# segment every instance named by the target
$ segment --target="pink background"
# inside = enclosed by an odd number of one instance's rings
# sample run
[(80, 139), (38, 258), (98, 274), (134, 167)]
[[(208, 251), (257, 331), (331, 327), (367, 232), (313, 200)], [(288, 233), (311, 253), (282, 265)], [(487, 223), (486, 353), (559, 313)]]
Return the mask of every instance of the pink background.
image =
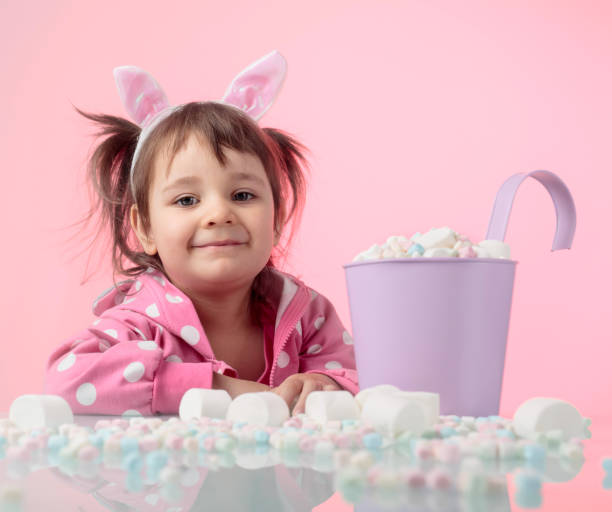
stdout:
[(447, 225), (477, 241), (484, 238), (495, 193), (503, 181), (513, 173), (544, 169), (557, 173), (569, 187), (577, 205), (578, 223), (572, 250), (550, 253), (555, 224), (554, 209), (546, 190), (533, 180), (524, 183), (515, 202), (507, 237), (518, 264), (500, 414), (510, 417), (523, 400), (538, 395), (564, 398), (593, 419), (611, 414), (611, 288), (612, 153), (609, 148), (612, 125), (612, 6), (609, 2), (503, 1), (434, 2), (416, 1), (314, 1), (301, 3), (234, 1), (230, 9), (208, 2), (180, 2), (171, 11), (165, 2), (13, 2), (0, 10), (0, 45), (4, 70), (0, 93), (4, 103), (0, 139), (4, 179), (0, 209), (5, 242), (0, 256), (3, 269), (1, 304), (4, 353), (0, 361), (0, 411), (5, 411), (19, 394), (41, 392), (46, 358), (62, 340), (92, 322), (91, 302), (112, 284), (108, 249), (96, 244), (88, 272), (98, 271), (83, 287), (89, 238), (69, 239), (77, 231), (66, 227), (86, 213), (85, 162), (93, 141), (93, 127), (70, 106), (126, 117), (111, 74), (116, 65), (135, 64), (153, 73), (173, 103), (220, 98), (236, 72), (274, 48), (288, 59), (289, 72), (281, 95), (259, 124), (286, 129), (312, 149), (312, 167), (307, 206), (287, 269), (330, 298), (347, 327), (351, 325), (342, 265), (375, 242), (382, 243), (387, 237)]

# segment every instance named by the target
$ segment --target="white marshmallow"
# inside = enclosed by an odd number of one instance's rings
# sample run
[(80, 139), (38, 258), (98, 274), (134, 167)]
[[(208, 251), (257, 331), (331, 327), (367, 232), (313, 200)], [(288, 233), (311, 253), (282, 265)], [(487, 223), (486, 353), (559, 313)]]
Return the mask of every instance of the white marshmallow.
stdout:
[(351, 393), (345, 390), (339, 390), (337, 391), (313, 391), (307, 396), (305, 404), (305, 412), (307, 416), (321, 424), (334, 420), (354, 419), (358, 419), (360, 415), (359, 407), (355, 399)]
[(73, 413), (67, 401), (59, 395), (43, 395), (27, 394), (20, 396), (13, 401), (10, 407), (9, 414), (9, 418), (14, 424), (23, 429), (45, 427), (56, 428), (63, 424), (72, 423), (74, 420)]
[(488, 250), (484, 248), (477, 245), (472, 245), (472, 249), (476, 254), (478, 258), (490, 258), (492, 257)]
[(452, 249), (457, 240), (455, 232), (448, 227), (443, 227), (441, 228), (434, 228), (430, 230), (416, 239), (416, 242), (423, 246), (426, 250), (432, 248), (447, 248)]
[(574, 406), (565, 401), (553, 398), (535, 397), (524, 402), (515, 412), (512, 426), (517, 435), (530, 439), (534, 439), (541, 433), (545, 433), (552, 430), (560, 430), (565, 441), (573, 437), (585, 438), (585, 427), (588, 420), (583, 418)]
[(374, 428), (381, 434), (390, 438), (394, 438), (399, 435), (407, 431), (418, 436), (426, 429), (426, 414), (422, 405), (417, 400), (409, 400), (403, 397), (395, 395), (376, 394), (366, 401), (362, 409), (361, 420)]
[(486, 249), (492, 258), (499, 258), (510, 259), (510, 249), (509, 245), (499, 240), (484, 240), (479, 242), (478, 246), (482, 248)]
[(229, 406), (232, 400), (230, 396), (226, 390), (220, 389), (191, 388), (184, 393), (179, 406), (179, 415), (182, 421), (187, 421), (194, 417), (197, 418), (205, 417), (220, 418), (225, 418)]
[(430, 248), (425, 250), (423, 257), (457, 257), (457, 251), (453, 249), (449, 248), (441, 248), (435, 247), (437, 248)]
[(439, 394), (430, 392), (397, 391), (395, 395), (409, 400), (413, 400), (419, 403), (423, 406), (425, 412), (426, 428), (429, 428), (436, 424), (439, 420), (440, 415), (439, 410)]
[(235, 398), (228, 407), (226, 419), (233, 421), (242, 421), (262, 426), (281, 426), (283, 422), (289, 418), (289, 409), (287, 404), (284, 399), (274, 392), (264, 392), (244, 393)]
[(355, 399), (359, 407), (362, 409), (369, 397), (379, 393), (386, 394), (392, 394), (400, 390), (396, 386), (385, 384), (362, 389), (355, 395)]

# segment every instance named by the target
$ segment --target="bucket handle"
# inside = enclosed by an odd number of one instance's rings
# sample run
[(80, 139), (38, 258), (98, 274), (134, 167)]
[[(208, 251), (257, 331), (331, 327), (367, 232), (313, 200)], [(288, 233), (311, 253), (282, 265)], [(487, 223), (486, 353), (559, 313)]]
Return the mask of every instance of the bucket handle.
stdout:
[(551, 251), (570, 248), (574, 237), (576, 224), (576, 211), (575, 204), (569, 190), (563, 181), (554, 173), (544, 170), (537, 170), (527, 173), (517, 173), (506, 180), (500, 188), (496, 196), (487, 232), (486, 239), (491, 240), (504, 240), (513, 202), (518, 188), (525, 179), (531, 177), (537, 180), (547, 189), (554, 203), (556, 214), (556, 230)]

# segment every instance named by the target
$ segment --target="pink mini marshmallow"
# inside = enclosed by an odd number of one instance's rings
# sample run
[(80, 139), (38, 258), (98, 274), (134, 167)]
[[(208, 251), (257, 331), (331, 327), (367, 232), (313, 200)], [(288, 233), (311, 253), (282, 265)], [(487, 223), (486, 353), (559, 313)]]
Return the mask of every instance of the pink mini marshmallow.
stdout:
[(375, 466), (368, 469), (367, 474), (367, 480), (369, 484), (374, 485), (375, 485), (377, 481), (382, 473), (382, 469), (377, 466)]
[(402, 472), (402, 479), (409, 487), (414, 488), (421, 488), (425, 486), (426, 480), (425, 474), (420, 470), (416, 468), (408, 468)]
[(165, 443), (164, 443), (167, 448), (174, 450), (179, 450), (182, 448), (183, 444), (183, 438), (174, 434), (171, 433), (166, 436)]
[(110, 420), (99, 420), (95, 423), (94, 430), (97, 430), (95, 431), (105, 428), (110, 428), (111, 426), (112, 425)]
[(203, 442), (203, 446), (206, 451), (213, 451), (215, 446), (215, 438), (212, 436), (208, 437), (206, 437)]
[(302, 437), (301, 437), (299, 441), (298, 442), (299, 450), (308, 452), (313, 450), (317, 442), (318, 442), (316, 438), (312, 436), (306, 435)]
[(458, 256), (461, 258), (474, 258), (478, 256), (471, 246), (463, 246), (458, 249)]
[(119, 418), (111, 420), (112, 425), (120, 428), (124, 430), (128, 428), (130, 424), (128, 420), (120, 418)]
[(97, 447), (90, 445), (84, 445), (78, 452), (78, 458), (81, 460), (85, 460), (89, 461), (94, 459), (99, 456), (99, 451)]
[(451, 487), (452, 481), (451, 476), (444, 470), (440, 468), (434, 468), (427, 474), (426, 478), (427, 484), (430, 488), (435, 489), (447, 489)]
[(352, 440), (350, 436), (346, 434), (341, 434), (336, 436), (335, 435), (334, 443), (337, 448), (350, 448), (353, 444)]
[(30, 458), (30, 454), (28, 450), (23, 446), (17, 445), (13, 445), (8, 447), (6, 451), (6, 455), (9, 460), (13, 460), (28, 461)]
[(140, 449), (144, 452), (149, 452), (155, 450), (159, 447), (159, 442), (153, 435), (147, 435), (138, 440), (138, 444)]

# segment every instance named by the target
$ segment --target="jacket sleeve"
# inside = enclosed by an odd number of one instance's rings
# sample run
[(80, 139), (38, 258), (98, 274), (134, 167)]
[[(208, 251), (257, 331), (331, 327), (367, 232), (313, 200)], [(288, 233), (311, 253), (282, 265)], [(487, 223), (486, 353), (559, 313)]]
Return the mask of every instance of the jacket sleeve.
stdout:
[(128, 414), (137, 412), (143, 415), (162, 414), (176, 414), (184, 392), (193, 387), (211, 388), (213, 366), (212, 362), (183, 363), (165, 359), (163, 355), (163, 328), (140, 315), (135, 319), (134, 312), (119, 309), (108, 311), (92, 325), (60, 345), (51, 355), (47, 363), (45, 381), (45, 393), (60, 395), (69, 403), (74, 414)]
[(302, 343), (300, 351), (300, 373), (322, 373), (335, 380), (340, 386), (354, 394), (359, 391), (352, 337), (344, 327), (330, 301), (320, 294), (311, 290), (311, 294), (314, 295), (309, 307), (301, 319), (302, 337)]

